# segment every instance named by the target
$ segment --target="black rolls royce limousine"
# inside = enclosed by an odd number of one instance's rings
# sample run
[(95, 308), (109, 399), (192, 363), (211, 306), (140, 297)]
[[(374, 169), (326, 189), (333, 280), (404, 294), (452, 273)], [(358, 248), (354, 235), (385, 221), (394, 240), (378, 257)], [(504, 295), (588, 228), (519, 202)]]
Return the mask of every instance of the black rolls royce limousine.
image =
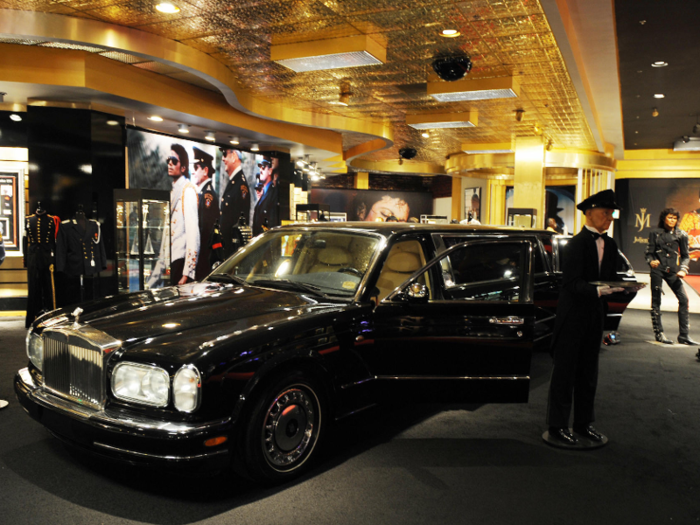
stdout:
[[(556, 265), (561, 239), (546, 231), (476, 226), (387, 223), (315, 223), (278, 227), (260, 236), (221, 265), (202, 282), (117, 296), (51, 312), (37, 319), (27, 334), (28, 366), (16, 374), (15, 391), (23, 407), (57, 437), (74, 446), (124, 461), (221, 469), (230, 466), (262, 482), (281, 482), (309, 468), (329, 423), (370, 407), (389, 395), (417, 401), (479, 402), (527, 402), (531, 353), (536, 345), (547, 345), (554, 323), (558, 292)], [(624, 306), (634, 295), (619, 296), (617, 301)], [(633, 273), (625, 270), (621, 278), (634, 280)]]

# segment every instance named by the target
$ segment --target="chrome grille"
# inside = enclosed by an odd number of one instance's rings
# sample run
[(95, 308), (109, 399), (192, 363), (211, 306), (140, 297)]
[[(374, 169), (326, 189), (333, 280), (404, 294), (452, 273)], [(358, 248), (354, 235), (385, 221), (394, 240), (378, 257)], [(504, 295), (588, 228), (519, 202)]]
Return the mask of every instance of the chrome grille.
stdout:
[(105, 381), (103, 352), (101, 348), (94, 346), (87, 340), (55, 331), (50, 331), (44, 333), (44, 353), (43, 374), (45, 387), (74, 401), (97, 408), (103, 407), (105, 399)]

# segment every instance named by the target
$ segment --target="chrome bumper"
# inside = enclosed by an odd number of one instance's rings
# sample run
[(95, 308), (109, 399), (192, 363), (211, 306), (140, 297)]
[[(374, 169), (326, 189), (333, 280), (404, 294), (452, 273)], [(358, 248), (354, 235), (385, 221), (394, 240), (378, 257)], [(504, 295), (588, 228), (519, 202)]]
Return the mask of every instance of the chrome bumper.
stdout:
[[(20, 369), (15, 378), (15, 390), (20, 403), (30, 415), (44, 425), (59, 438), (93, 450), (104, 455), (131, 458), (135, 461), (152, 460), (170, 462), (186, 462), (206, 459), (230, 453), (227, 447), (214, 450), (201, 450), (201, 444), (208, 436), (226, 434), (230, 432), (232, 421), (231, 417), (201, 423), (171, 422), (151, 419), (134, 415), (128, 415), (115, 410), (100, 410), (77, 404), (46, 391), (35, 383), (28, 369)], [(47, 410), (58, 416), (88, 426), (94, 438), (88, 443), (77, 443), (72, 437), (54, 429), (44, 421), (44, 412)], [(165, 445), (161, 453), (140, 449), (137, 445), (140, 439), (161, 442)], [(176, 447), (177, 451), (169, 452), (167, 444), (179, 444), (193, 439), (197, 444), (190, 453), (183, 453), (182, 447)]]

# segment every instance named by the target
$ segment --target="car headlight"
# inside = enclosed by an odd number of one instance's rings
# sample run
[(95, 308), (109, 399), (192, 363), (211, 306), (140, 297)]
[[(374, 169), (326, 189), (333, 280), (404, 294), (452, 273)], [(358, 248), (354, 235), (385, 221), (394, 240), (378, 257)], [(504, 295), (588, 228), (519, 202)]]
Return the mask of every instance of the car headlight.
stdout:
[(201, 386), (201, 379), (198, 370), (193, 366), (189, 365), (185, 365), (176, 373), (173, 382), (173, 395), (175, 408), (182, 412), (193, 412), (199, 407)]
[(168, 405), (170, 384), (168, 372), (161, 368), (147, 365), (132, 363), (120, 363), (114, 367), (111, 383), (112, 391), (115, 396), (120, 399), (144, 404), (157, 407), (164, 407)]
[(30, 330), (27, 335), (26, 340), (26, 348), (29, 359), (36, 368), (41, 371), (43, 366), (43, 338)]

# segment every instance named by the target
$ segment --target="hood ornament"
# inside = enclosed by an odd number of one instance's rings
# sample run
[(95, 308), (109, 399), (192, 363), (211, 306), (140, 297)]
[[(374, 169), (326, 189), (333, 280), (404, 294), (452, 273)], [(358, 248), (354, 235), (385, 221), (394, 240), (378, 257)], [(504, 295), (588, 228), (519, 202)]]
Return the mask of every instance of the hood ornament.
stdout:
[(79, 307), (78, 307), (72, 312), (72, 316), (74, 317), (74, 328), (80, 327), (79, 322), (79, 316), (83, 313), (83, 309)]

